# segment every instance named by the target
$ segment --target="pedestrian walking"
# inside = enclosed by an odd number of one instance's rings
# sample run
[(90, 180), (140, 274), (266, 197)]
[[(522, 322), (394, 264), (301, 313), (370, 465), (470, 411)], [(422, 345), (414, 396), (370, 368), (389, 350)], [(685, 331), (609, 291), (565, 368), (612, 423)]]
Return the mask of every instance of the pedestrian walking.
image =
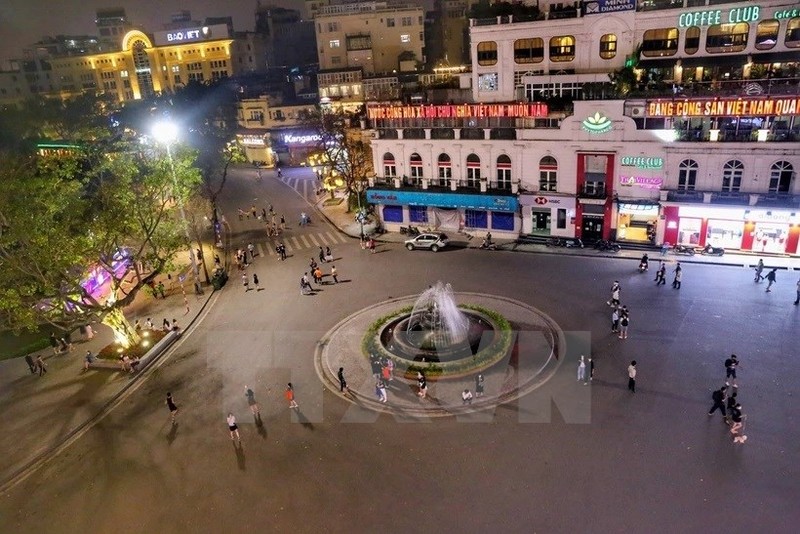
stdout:
[(417, 372), (418, 388), (418, 396), (423, 399), (426, 398), (427, 392), (427, 382), (425, 377), (422, 372)]
[(237, 425), (235, 416), (231, 413), (229, 413), (226, 419), (228, 427), (230, 432), (231, 440), (237, 439), (241, 444), (241, 438), (239, 432), (238, 425)]
[(350, 391), (344, 376), (343, 366), (338, 369), (337, 375), (340, 385), (340, 392), (345, 392), (350, 393)]
[(260, 285), (259, 279), (256, 273), (253, 273), (253, 284), (257, 292), (261, 290)]
[(324, 251), (322, 246), (319, 246), (319, 251), (318, 256), (320, 263), (325, 263), (325, 256)]
[(731, 416), (735, 407), (738, 403), (738, 392), (733, 390), (733, 393), (727, 397), (726, 406), (727, 409), (726, 422), (731, 425)]
[(149, 316), (146, 320), (145, 325), (146, 329), (151, 330), (155, 330), (155, 326), (151, 318)]
[(318, 265), (313, 274), (315, 281), (318, 284), (322, 284), (323, 274), (320, 267)]
[(246, 292), (250, 290), (249, 283), (249, 278), (245, 272), (241, 276), (242, 283), (244, 288)]
[(628, 335), (629, 319), (629, 315), (627, 311), (621, 315), (620, 321), (619, 334), (619, 339), (627, 339)]
[(54, 355), (58, 355), (60, 351), (60, 345), (58, 339), (55, 334), (54, 332), (51, 332), (49, 336), (49, 340), (50, 344), (53, 349), (53, 351)]
[(335, 266), (334, 264), (331, 268), (331, 276), (334, 281), (334, 283), (338, 284), (339, 283), (338, 278), (338, 274)]
[(45, 364), (41, 355), (38, 355), (36, 359), (36, 368), (38, 369), (39, 375), (40, 377), (47, 373), (47, 369)]
[(170, 392), (167, 391), (165, 404), (166, 404), (169, 410), (172, 424), (175, 424), (176, 420), (176, 416), (178, 412), (178, 408), (174, 401), (174, 400)]
[(793, 304), (796, 306), (800, 304), (800, 279), (798, 279), (796, 286), (796, 299)]
[(244, 387), (247, 400), (251, 412), (257, 419), (260, 415), (260, 410), (258, 405), (256, 401), (254, 391), (246, 385)]
[(632, 360), (630, 364), (627, 369), (629, 379), (628, 382), (628, 389), (633, 393), (635, 393), (636, 380), (637, 370), (636, 366), (637, 364), (636, 360)]
[(328, 262), (332, 262), (333, 260), (333, 256), (330, 247), (326, 246), (325, 249), (325, 261)]
[(289, 407), (290, 409), (299, 407), (295, 400), (295, 396), (293, 387), (291, 383), (288, 383), (285, 393), (286, 398), (289, 403)]
[(593, 381), (594, 369), (594, 361), (592, 357), (590, 356), (588, 361), (589, 371), (589, 381)]
[(370, 237), (368, 243), (368, 247), (372, 254), (374, 254), (376, 251), (376, 243), (374, 239)]
[(679, 290), (681, 287), (682, 273), (682, 269), (679, 262), (676, 266), (674, 273), (674, 281), (673, 279), (672, 287)]
[(612, 325), (612, 333), (619, 333), (619, 324), (620, 316), (618, 307), (614, 307), (612, 311), (611, 319)]
[(773, 268), (766, 276), (766, 280), (768, 281), (768, 285), (766, 289), (766, 292), (771, 292), (771, 287), (776, 281), (776, 274), (777, 268)]
[(465, 405), (471, 405), (473, 400), (473, 395), (469, 389), (468, 388), (463, 390), (461, 394), (462, 400), (462, 404)]
[(482, 373), (479, 373), (475, 378), (475, 383), (476, 397), (482, 397), (484, 393), (484, 377)]
[(586, 376), (586, 363), (583, 355), (581, 355), (580, 358), (577, 369), (577, 381), (584, 381), (585, 384)]
[(35, 374), (36, 372), (36, 368), (34, 360), (32, 356), (30, 355), (26, 355), (25, 358), (26, 363), (29, 367), (30, 372), (31, 374)]
[(251, 242), (247, 244), (247, 249), (250, 255), (251, 261), (251, 262), (254, 261), (256, 254), (255, 248), (253, 243)]
[(656, 272), (656, 277), (654, 280), (657, 286), (665, 284), (666, 265), (664, 261), (660, 261), (659, 267)]
[(84, 359), (84, 371), (88, 371), (95, 358), (94, 357), (91, 352), (92, 351), (87, 350)]
[(385, 359), (382, 365), (381, 372), (381, 379), (385, 382), (387, 382), (391, 380), (391, 371), (389, 367), (388, 366), (388, 359)]
[(734, 408), (731, 414), (731, 425), (730, 432), (734, 435), (733, 442), (736, 443), (743, 443), (747, 440), (747, 436), (743, 434), (745, 417), (742, 412), (742, 405), (737, 403)]
[(621, 287), (619, 281), (615, 281), (612, 285), (611, 292), (611, 298), (606, 304), (613, 307), (618, 307), (620, 303), (620, 293)]
[(285, 230), (286, 226), (285, 217), (283, 214), (280, 217), (280, 224), (281, 230)]
[(736, 370), (739, 364), (738, 358), (735, 354), (731, 354), (731, 356), (724, 361), (724, 364), (726, 372), (726, 377), (725, 382), (726, 386), (728, 386), (732, 384), (734, 388), (738, 388), (736, 381), (737, 379)]
[(160, 294), (162, 299), (166, 299), (165, 290), (165, 286), (162, 280), (157, 284), (156, 289), (158, 294), (159, 293)]
[(719, 410), (724, 418), (726, 417), (726, 408), (725, 403), (727, 387), (724, 386), (719, 389), (714, 391), (712, 394), (712, 398), (713, 404), (708, 413), (709, 416), (712, 416), (716, 410)]
[(381, 379), (376, 385), (376, 393), (380, 403), (387, 403), (388, 399), (387, 391), (386, 382)]
[(86, 340), (92, 340), (95, 334), (93, 328), (90, 324), (86, 324), (85, 327), (85, 332)]
[(373, 376), (376, 380), (380, 379), (382, 371), (382, 366), (380, 360), (377, 356), (372, 355), (370, 358), (370, 362), (371, 370)]
[(755, 275), (754, 282), (758, 283), (759, 282), (765, 278), (762, 274), (764, 268), (764, 264), (763, 259), (759, 259), (757, 264), (755, 268)]

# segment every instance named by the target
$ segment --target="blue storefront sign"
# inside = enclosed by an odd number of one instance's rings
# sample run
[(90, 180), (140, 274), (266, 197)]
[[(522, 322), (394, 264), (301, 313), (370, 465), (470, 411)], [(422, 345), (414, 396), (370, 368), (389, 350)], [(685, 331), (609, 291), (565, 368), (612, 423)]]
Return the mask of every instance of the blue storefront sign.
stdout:
[(449, 208), (459, 208), (508, 212), (516, 212), (518, 208), (518, 200), (516, 196), (500, 196), (480, 194), (442, 193), (428, 193), (424, 192), (368, 189), (366, 193), (367, 202), (374, 204), (390, 204), (414, 206), (425, 206)]
[(634, 11), (636, 8), (636, 0), (591, 0), (583, 2), (583, 7), (584, 15), (590, 15), (601, 14), (624, 11)]

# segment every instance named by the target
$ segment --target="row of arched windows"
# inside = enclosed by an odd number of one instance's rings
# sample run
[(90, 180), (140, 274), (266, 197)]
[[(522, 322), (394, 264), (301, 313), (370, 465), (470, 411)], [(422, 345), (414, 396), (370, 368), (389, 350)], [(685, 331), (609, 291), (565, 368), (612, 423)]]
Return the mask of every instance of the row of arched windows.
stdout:
[[(776, 193), (788, 193), (791, 188), (791, 182), (794, 176), (794, 170), (792, 164), (787, 161), (777, 161), (770, 166), (769, 185), (769, 192)], [(722, 173), (722, 192), (739, 192), (745, 167), (739, 159), (728, 160), (723, 166)], [(679, 164), (678, 181), (678, 190), (691, 191), (696, 190), (696, 183), (699, 166), (694, 159), (686, 159)]]
[[(546, 156), (541, 159), (539, 164), (540, 178), (540, 191), (556, 191), (558, 165), (556, 159), (551, 156)], [(497, 180), (496, 187), (500, 189), (511, 189), (512, 175), (512, 162), (508, 155), (502, 154), (496, 158), (496, 174)], [(481, 158), (472, 152), (467, 157), (465, 161), (467, 187), (478, 188), (481, 180)], [(447, 186), (452, 178), (452, 160), (448, 154), (442, 153), (437, 157), (436, 178), (439, 186)], [(412, 182), (419, 183), (423, 177), (423, 159), (418, 153), (413, 153), (409, 158), (409, 176)], [(384, 178), (397, 178), (397, 169), (395, 157), (392, 153), (386, 152), (383, 157)]]

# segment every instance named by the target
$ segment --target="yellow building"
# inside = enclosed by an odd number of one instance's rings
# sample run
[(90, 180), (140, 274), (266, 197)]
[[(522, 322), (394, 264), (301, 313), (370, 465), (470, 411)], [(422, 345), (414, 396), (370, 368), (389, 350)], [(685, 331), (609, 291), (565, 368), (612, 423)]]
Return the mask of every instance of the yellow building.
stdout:
[[(415, 66), (424, 62), (424, 12), (422, 7), (413, 5), (397, 5), (384, 2), (369, 2), (318, 7), (314, 19), (320, 69), (324, 71), (360, 67), (365, 75), (395, 72), (399, 70), (415, 70)], [(409, 69), (406, 59), (410, 54), (414, 61)], [(401, 55), (404, 59), (401, 66)]]
[(231, 55), (233, 40), (226, 24), (160, 31), (150, 36), (139, 30), (131, 30), (122, 37), (120, 51), (87, 55), (50, 58), (52, 73), (62, 96), (88, 91), (110, 94), (119, 102), (139, 99), (163, 92), (173, 91), (192, 81), (211, 81), (233, 75)]
[(244, 149), (248, 161), (271, 167), (279, 163), (293, 165), (303, 164), (308, 153), (316, 148), (319, 138), (313, 128), (308, 126), (305, 116), (315, 111), (314, 104), (283, 104), (272, 100), (265, 95), (256, 98), (243, 99), (238, 102), (238, 117), (239, 131), (236, 137)]

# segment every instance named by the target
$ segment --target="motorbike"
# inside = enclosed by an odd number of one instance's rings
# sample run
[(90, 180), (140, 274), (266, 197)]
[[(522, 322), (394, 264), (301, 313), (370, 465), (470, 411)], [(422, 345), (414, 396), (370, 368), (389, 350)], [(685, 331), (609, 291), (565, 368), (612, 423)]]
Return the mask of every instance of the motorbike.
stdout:
[(696, 252), (694, 247), (684, 245), (676, 244), (673, 248), (673, 252), (676, 254), (694, 256)]
[(641, 260), (638, 269), (640, 273), (643, 273), (647, 271), (649, 267), (649, 262), (645, 260)]
[(725, 251), (723, 247), (715, 247), (709, 244), (702, 249), (701, 254), (705, 255), (716, 256), (723, 256)]
[(497, 245), (493, 242), (488, 241), (484, 239), (479, 247), (480, 249), (491, 250), (498, 250)]
[(408, 227), (408, 232), (410, 236), (417, 236), (421, 233), (418, 228), (411, 226)]
[(550, 246), (570, 248), (583, 248), (584, 246), (582, 242), (579, 238), (566, 238), (552, 237), (546, 244), (549, 248)]
[(410, 234), (409, 227), (401, 226), (400, 227), (400, 233), (404, 235), (408, 235)]
[(621, 246), (619, 244), (612, 241), (603, 239), (596, 242), (594, 246), (595, 249), (601, 251), (608, 251), (617, 252), (621, 250)]

